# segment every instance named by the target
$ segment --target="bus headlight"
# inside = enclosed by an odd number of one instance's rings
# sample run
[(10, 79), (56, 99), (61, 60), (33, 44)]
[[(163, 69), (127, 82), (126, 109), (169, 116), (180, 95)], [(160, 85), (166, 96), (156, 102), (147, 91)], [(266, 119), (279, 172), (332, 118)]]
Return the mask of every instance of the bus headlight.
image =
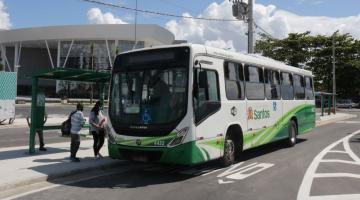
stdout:
[(168, 145), (168, 147), (173, 147), (182, 143), (186, 136), (188, 132), (189, 128), (187, 127), (186, 127), (182, 129), (177, 133), (177, 137), (172, 140)]

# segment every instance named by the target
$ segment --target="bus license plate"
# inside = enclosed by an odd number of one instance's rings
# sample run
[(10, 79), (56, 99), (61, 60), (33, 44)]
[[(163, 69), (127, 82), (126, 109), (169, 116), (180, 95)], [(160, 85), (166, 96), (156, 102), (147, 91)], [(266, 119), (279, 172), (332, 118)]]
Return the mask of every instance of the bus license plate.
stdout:
[(148, 160), (146, 156), (134, 156), (132, 157), (133, 161), (143, 162), (147, 162)]

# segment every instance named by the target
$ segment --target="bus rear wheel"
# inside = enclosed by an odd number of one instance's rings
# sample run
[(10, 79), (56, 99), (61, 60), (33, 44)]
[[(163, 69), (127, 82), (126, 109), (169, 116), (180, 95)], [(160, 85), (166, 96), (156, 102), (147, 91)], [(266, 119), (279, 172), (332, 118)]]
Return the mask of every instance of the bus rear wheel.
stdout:
[(288, 131), (289, 135), (287, 143), (288, 146), (291, 147), (295, 146), (297, 139), (297, 126), (294, 120), (291, 120), (289, 125), (289, 129)]
[(225, 167), (232, 165), (235, 161), (235, 144), (232, 138), (227, 136), (226, 137), (224, 143), (224, 153), (222, 158), (221, 159), (221, 165)]

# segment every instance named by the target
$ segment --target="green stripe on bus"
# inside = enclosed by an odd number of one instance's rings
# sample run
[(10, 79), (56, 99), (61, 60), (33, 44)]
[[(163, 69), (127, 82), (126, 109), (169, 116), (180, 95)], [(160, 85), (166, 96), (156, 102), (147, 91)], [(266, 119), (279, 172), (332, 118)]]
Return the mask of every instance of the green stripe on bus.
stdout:
[(288, 112), (275, 123), (280, 124), (279, 128), (274, 126), (252, 132), (248, 132), (244, 134), (244, 146), (249, 148), (259, 146), (270, 142), (279, 139), (287, 137), (287, 131), (289, 122), (292, 117), (297, 117), (299, 129), (303, 130), (298, 132), (301, 134), (314, 128), (313, 123), (304, 129), (301, 127), (306, 126), (305, 122), (309, 123), (315, 120), (315, 113), (311, 110), (315, 109), (314, 105), (301, 105), (294, 108)]

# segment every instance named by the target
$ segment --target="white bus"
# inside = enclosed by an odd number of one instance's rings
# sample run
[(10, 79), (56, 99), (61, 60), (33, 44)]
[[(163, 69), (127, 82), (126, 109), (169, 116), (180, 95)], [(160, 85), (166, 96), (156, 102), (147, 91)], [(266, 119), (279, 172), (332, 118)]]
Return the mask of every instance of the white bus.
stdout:
[(116, 57), (112, 74), (108, 115), (110, 120), (106, 129), (109, 134), (109, 154), (111, 158), (166, 163), (191, 165), (217, 159), (225, 166), (233, 164), (242, 151), (275, 141), (285, 139), (290, 146), (295, 145), (297, 136), (311, 130), (315, 125), (315, 107), (312, 76), (310, 71), (289, 66), (277, 61), (259, 56), (236, 53), (201, 45), (186, 44), (142, 49), (120, 54)]

